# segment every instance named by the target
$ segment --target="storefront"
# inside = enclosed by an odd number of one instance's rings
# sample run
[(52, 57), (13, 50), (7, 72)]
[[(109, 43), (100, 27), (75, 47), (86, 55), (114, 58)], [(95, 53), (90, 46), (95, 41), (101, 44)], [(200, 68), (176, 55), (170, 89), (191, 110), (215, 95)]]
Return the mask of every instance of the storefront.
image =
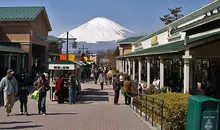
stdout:
[[(123, 59), (128, 59), (136, 64), (135, 60), (138, 60), (138, 71), (133, 69), (134, 73), (138, 72), (138, 77), (142, 78), (146, 78), (141, 75), (142, 70), (147, 70), (147, 82), (149, 86), (155, 78), (160, 78), (160, 87), (173, 86), (176, 91), (180, 91), (186, 93), (198, 93), (198, 82), (205, 82), (208, 87), (211, 83), (212, 88), (217, 88), (220, 84), (220, 70), (219, 59), (220, 57), (219, 42), (220, 27), (218, 23), (220, 22), (220, 1), (214, 1), (209, 4), (174, 22), (166, 26), (158, 31), (146, 36), (143, 38), (133, 43), (132, 46), (140, 45), (143, 49), (139, 50), (140, 46), (132, 52), (121, 56), (117, 57), (118, 66), (123, 68), (122, 63)], [(175, 82), (175, 85), (170, 84)], [(142, 68), (143, 65), (146, 68)], [(141, 82), (140, 78), (138, 81)], [(125, 73), (129, 72), (123, 71)]]

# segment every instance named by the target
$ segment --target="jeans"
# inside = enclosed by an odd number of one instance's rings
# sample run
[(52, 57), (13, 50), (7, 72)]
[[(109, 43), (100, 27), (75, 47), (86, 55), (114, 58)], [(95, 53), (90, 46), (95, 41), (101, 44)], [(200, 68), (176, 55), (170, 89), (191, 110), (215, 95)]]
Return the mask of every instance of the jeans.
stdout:
[(40, 113), (41, 112), (45, 114), (46, 112), (46, 94), (43, 94), (39, 93), (38, 107), (38, 112)]
[(131, 96), (130, 98), (131, 94), (130, 92), (126, 92), (125, 95), (125, 103), (126, 105), (130, 105), (131, 101)]
[(76, 96), (76, 91), (71, 87), (69, 87), (69, 104), (75, 104), (76, 98), (75, 100)]
[[(20, 101), (20, 112), (24, 112), (26, 113), (27, 111), (27, 102)], [(24, 107), (24, 111), (23, 110)]]

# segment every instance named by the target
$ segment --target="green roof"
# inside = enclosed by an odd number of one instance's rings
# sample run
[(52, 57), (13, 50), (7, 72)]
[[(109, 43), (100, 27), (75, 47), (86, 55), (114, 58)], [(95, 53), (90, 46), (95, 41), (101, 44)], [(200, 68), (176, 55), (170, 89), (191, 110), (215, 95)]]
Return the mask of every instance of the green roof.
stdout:
[(45, 11), (45, 15), (47, 18), (47, 23), (50, 31), (52, 30), (51, 27), (48, 17), (46, 12), (45, 7), (41, 6), (28, 6), (24, 7), (0, 7), (0, 21), (32, 21), (43, 11)]
[(65, 60), (55, 60), (48, 63), (51, 64), (76, 64), (74, 62), (67, 60), (69, 61)]
[(180, 41), (178, 41), (162, 45), (154, 46), (153, 47), (144, 49), (137, 51), (132, 52), (118, 57), (116, 58), (123, 58), (137, 56), (146, 56), (148, 55), (163, 54), (177, 52), (179, 52), (183, 50), (184, 50), (184, 41), (182, 40)]
[(55, 43), (59, 42), (59, 38), (55, 37), (56, 36), (49, 35), (47, 38), (48, 41), (51, 42), (57, 42)]
[(17, 53), (28, 53), (24, 51), (23, 50), (17, 47), (13, 47), (0, 45), (0, 52), (4, 52)]
[[(137, 41), (135, 42), (140, 42), (148, 39), (152, 37), (161, 33), (162, 33), (167, 30), (171, 27), (171, 28), (175, 28), (180, 25), (185, 23), (191, 20), (199, 17), (203, 15), (208, 12), (220, 7), (220, 0), (215, 0), (217, 1), (214, 1), (202, 7), (187, 15), (173, 22), (158, 30), (152, 33), (151, 34), (144, 37)], [(134, 44), (136, 43), (131, 43)]]
[(126, 39), (122, 40), (116, 43), (132, 43), (144, 37), (145, 36), (139, 36), (137, 37), (130, 37)]

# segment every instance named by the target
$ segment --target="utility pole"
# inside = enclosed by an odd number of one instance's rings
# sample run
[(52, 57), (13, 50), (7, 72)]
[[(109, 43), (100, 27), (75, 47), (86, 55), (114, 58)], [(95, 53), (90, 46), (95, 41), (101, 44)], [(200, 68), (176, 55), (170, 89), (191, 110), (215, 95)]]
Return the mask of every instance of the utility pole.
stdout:
[(68, 38), (69, 32), (67, 30), (67, 36), (66, 49), (66, 59), (68, 62)]

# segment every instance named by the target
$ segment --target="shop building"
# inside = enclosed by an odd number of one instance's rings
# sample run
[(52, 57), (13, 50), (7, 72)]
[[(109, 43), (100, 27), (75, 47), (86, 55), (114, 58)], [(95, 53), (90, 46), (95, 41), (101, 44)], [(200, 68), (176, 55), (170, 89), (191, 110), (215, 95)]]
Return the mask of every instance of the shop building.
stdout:
[[(213, 89), (220, 90), (216, 88), (218, 88), (220, 84), (220, 51), (219, 47), (220, 39), (220, 25), (218, 24), (220, 21), (220, 1), (213, 1), (207, 5), (202, 7), (178, 20), (177, 20), (157, 31), (140, 39), (132, 44), (132, 48), (135, 48), (130, 53), (122, 55), (117, 58), (117, 69), (122, 72), (127, 73), (132, 70), (134, 71), (131, 74), (133, 79), (137, 79), (139, 83), (143, 80), (145, 80), (149, 86), (154, 79), (160, 79), (160, 87), (171, 87), (175, 91), (180, 91), (186, 93), (197, 93), (197, 84), (200, 82), (205, 82), (206, 87), (210, 87)], [(125, 69), (123, 62), (128, 61), (127, 63), (128, 69)], [(138, 64), (138, 69), (135, 69), (136, 61)], [(177, 84), (173, 85), (169, 82), (172, 81)], [(147, 74), (143, 77), (142, 73)], [(135, 77), (136, 72), (138, 76)]]
[(48, 62), (52, 61), (53, 60), (59, 60), (60, 58), (60, 54), (62, 53), (62, 49), (58, 47), (58, 42), (59, 44), (60, 39), (54, 36), (50, 35), (47, 37), (47, 41), (49, 41), (48, 57)]
[[(134, 46), (132, 46), (133, 43), (142, 38), (143, 38), (143, 36), (140, 36), (136, 37), (130, 37), (122, 40), (116, 43), (120, 44), (119, 45), (119, 56), (127, 54), (133, 51), (134, 51)], [(127, 64), (128, 63), (124, 63), (128, 61), (126, 61), (124, 62), (122, 64), (124, 69), (127, 70), (129, 63)], [(116, 61), (116, 68), (118, 68), (122, 66), (119, 66), (119, 64), (117, 60)], [(127, 72), (130, 74), (132, 71), (132, 70)], [(123, 68), (119, 68), (121, 69)], [(125, 66), (126, 65), (128, 66)]]
[(52, 30), (47, 14), (45, 7), (37, 6), (31, 7), (0, 7), (0, 49), (0, 59), (5, 62), (0, 62), (0, 68), (10, 68), (14, 69), (18, 74), (22, 68), (27, 68), (30, 73), (34, 70), (41, 70), (43, 71), (47, 69), (46, 63), (48, 62), (48, 57), (47, 59), (48, 53), (49, 43), (47, 40), (48, 32)]

